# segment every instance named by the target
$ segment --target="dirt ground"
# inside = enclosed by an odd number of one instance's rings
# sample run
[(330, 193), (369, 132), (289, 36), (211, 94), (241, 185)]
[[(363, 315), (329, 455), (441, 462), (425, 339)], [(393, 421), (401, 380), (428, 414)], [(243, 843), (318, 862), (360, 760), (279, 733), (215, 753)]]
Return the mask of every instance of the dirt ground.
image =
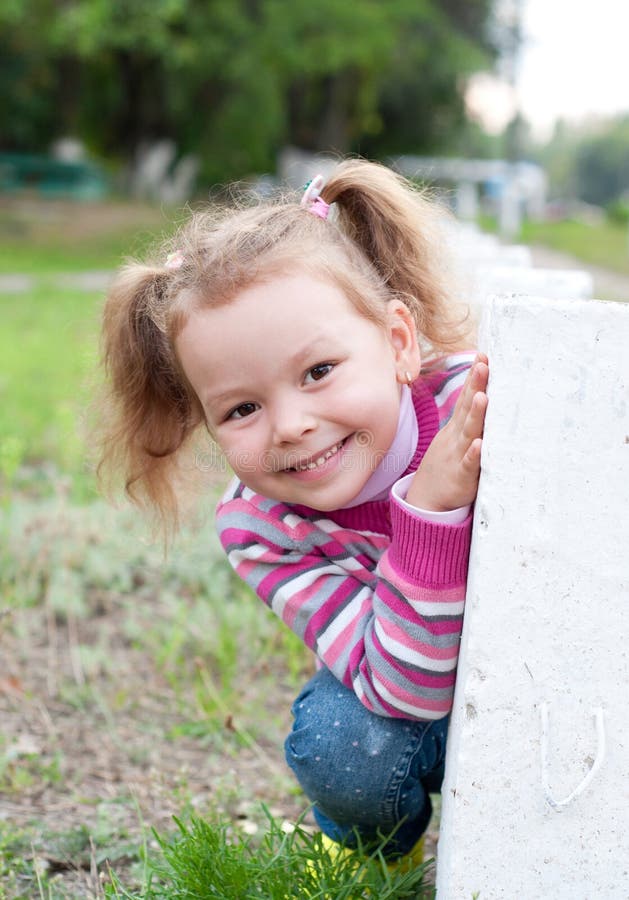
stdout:
[(629, 302), (629, 276), (585, 263), (569, 255), (541, 246), (531, 246), (533, 265), (537, 267), (560, 269), (578, 269), (588, 271), (592, 276), (594, 284), (594, 297), (598, 299)]
[[(195, 815), (228, 821), (249, 836), (264, 830), (263, 803), (277, 820), (294, 823), (308, 808), (283, 760), (282, 740), (290, 725), (289, 707), (298, 686), (280, 653), (265, 655), (242, 676), (242, 691), (252, 696), (236, 711), (227, 706), (206, 714), (195, 698), (194, 667), (205, 673), (203, 651), (179, 672), (168, 670), (158, 652), (133, 635), (164, 614), (157, 596), (153, 600), (136, 567), (132, 572), (131, 597), (135, 590), (142, 614), (134, 625), (115, 588), (105, 590), (93, 583), (80, 611), (61, 610), (44, 591), (37, 602), (5, 606), (0, 622), (0, 646), (3, 660), (0, 682), (0, 898), (102, 898), (110, 866), (126, 887), (135, 889), (143, 882), (139, 850), (145, 844), (152, 859), (160, 855), (152, 828), (165, 838), (176, 831), (173, 818)], [(82, 555), (94, 539), (90, 524), (83, 526), (84, 545), (74, 534), (75, 554)], [(52, 892), (40, 895), (34, 873), (44, 876)], [(435, 854), (437, 833), (432, 827), (427, 840), (427, 854)], [(296, 680), (306, 679), (313, 670), (309, 659)], [(34, 518), (30, 529), (49, 527)], [(315, 823), (308, 812), (303, 823), (312, 828)], [(216, 671), (216, 690), (221, 691), (220, 672)]]
[[(16, 833), (25, 828), (29, 845), (22, 856), (52, 880), (57, 897), (101, 898), (109, 864), (128, 886), (136, 881), (137, 847), (147, 839), (150, 851), (157, 853), (152, 827), (165, 836), (173, 831), (173, 815), (220, 813), (251, 835), (261, 826), (261, 803), (265, 804), (276, 818), (293, 822), (303, 813), (307, 802), (295, 789), (282, 757), (279, 729), (272, 727), (268, 738), (258, 737), (252, 747), (238, 746), (236, 727), (252, 728), (252, 723), (223, 720), (224, 735), (186, 735), (176, 692), (147, 655), (131, 648), (123, 635), (116, 636), (117, 612), (113, 607), (89, 622), (59, 623), (41, 607), (23, 610), (14, 624), (6, 623), (1, 635), (3, 665), (0, 680), (0, 713), (4, 756), (3, 789), (0, 793), (0, 818)], [(77, 644), (88, 646), (97, 631), (109, 631), (116, 677), (104, 673), (91, 676), (88, 684), (73, 660)], [(280, 683), (266, 698), (260, 715), (271, 722), (283, 721), (288, 729), (288, 711), (293, 692)], [(427, 850), (434, 855), (437, 834), (431, 830)], [(7, 896), (39, 896), (26, 892)], [(314, 824), (308, 815), (304, 824)]]
[[(25, 829), (29, 845), (24, 858), (34, 860), (38, 869), (54, 879), (57, 896), (88, 898), (102, 896), (101, 880), (106, 877), (108, 863), (122, 878), (131, 878), (138, 848), (146, 838), (155, 849), (149, 828), (165, 836), (174, 830), (172, 815), (183, 816), (187, 812), (223, 814), (252, 832), (263, 801), (277, 818), (294, 821), (304, 808), (304, 799), (294, 795), (275, 735), (257, 737), (254, 746), (240, 747), (236, 730), (240, 724), (225, 718), (223, 734), (188, 734), (177, 691), (145, 653), (132, 647), (124, 634), (118, 634), (118, 610), (113, 606), (91, 620), (60, 622), (42, 606), (21, 610), (12, 623), (5, 620), (1, 637), (3, 665), (0, 681), (3, 762), (0, 819), (16, 834)], [(113, 655), (105, 671), (85, 675), (76, 659), (77, 646), (88, 647), (107, 630)], [(270, 720), (287, 719), (289, 693), (280, 683), (268, 699), (264, 713)], [(27, 892), (7, 896), (32, 896)]]

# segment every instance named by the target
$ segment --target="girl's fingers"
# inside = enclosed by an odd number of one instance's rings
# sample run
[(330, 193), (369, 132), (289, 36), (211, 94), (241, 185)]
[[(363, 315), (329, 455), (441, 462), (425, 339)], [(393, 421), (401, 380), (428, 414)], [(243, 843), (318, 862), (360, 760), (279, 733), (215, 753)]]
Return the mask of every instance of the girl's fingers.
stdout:
[(469, 446), (476, 438), (482, 437), (484, 428), (485, 417), (487, 406), (487, 396), (482, 392), (477, 392), (472, 398), (468, 412), (465, 418), (459, 425), (458, 435), (457, 440), (461, 457), (466, 453)]
[(468, 448), (463, 459), (464, 467), (469, 470), (480, 471), (480, 465), (482, 445), (482, 438), (475, 438)]
[(472, 371), (472, 381), (475, 391), (479, 391), (486, 392), (489, 374), (489, 368), (486, 362), (480, 359), (478, 362), (474, 364)]
[(481, 456), (482, 440), (477, 437), (469, 446), (461, 461), (460, 468), (459, 483), (461, 490), (458, 499), (463, 501), (459, 505), (465, 505), (474, 501), (477, 492), (481, 468)]
[(486, 357), (480, 358), (480, 354), (468, 373), (462, 390), (455, 406), (453, 417), (463, 423), (469, 414), (475, 395), (479, 392), (483, 393), (486, 391), (489, 371), (486, 361)]
[(476, 438), (481, 437), (483, 433), (485, 417), (487, 406), (487, 396), (482, 392), (477, 392), (473, 397), (468, 414), (466, 418), (461, 432), (465, 442), (471, 442)]

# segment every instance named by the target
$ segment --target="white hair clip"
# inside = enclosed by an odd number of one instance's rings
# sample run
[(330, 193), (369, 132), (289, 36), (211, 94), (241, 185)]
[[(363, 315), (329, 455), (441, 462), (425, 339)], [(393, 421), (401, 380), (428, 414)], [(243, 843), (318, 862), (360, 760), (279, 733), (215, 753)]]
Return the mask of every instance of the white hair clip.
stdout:
[(318, 173), (305, 187), (303, 196), (300, 205), (305, 208), (314, 215), (322, 219), (327, 219), (330, 206), (319, 196), (324, 183), (324, 179), (322, 175)]

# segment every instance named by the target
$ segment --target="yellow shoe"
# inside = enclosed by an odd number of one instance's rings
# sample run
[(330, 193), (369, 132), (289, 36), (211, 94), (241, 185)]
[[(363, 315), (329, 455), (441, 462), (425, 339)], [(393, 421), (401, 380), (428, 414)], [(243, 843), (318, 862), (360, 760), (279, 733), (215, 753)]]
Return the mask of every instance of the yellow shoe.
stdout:
[(398, 858), (387, 863), (389, 870), (406, 873), (422, 865), (424, 860), (424, 836), (422, 835), (410, 851), (406, 854)]
[[(391, 871), (396, 871), (407, 872), (422, 865), (424, 860), (424, 836), (422, 835), (408, 853), (398, 858), (387, 863), (388, 867)], [(345, 847), (332, 840), (332, 839), (322, 832), (321, 837), (322, 846), (332, 860), (348, 857), (357, 852), (353, 849)]]
[[(343, 859), (354, 857), (351, 868), (354, 869), (359, 867), (360, 863), (360, 858), (353, 849), (345, 847), (328, 837), (325, 833), (321, 832), (320, 835), (322, 849), (327, 856), (331, 864)], [(310, 859), (307, 863), (308, 869), (315, 878), (319, 878), (319, 864)], [(331, 896), (326, 894), (326, 900), (332, 900)]]
[[(409, 853), (387, 863), (388, 869), (392, 872), (397, 872), (404, 875), (423, 864), (424, 850), (424, 839), (422, 835), (418, 840)], [(361, 858), (355, 849), (348, 848), (334, 841), (325, 834), (321, 832), (321, 846), (333, 864), (336, 861), (353, 857), (352, 868), (358, 869), (361, 864)], [(316, 875), (316, 865), (310, 861), (309, 866), (311, 872)], [(371, 896), (367, 891), (362, 896)], [(358, 881), (362, 880), (359, 875)], [(325, 895), (330, 900), (329, 895)]]
[(322, 832), (321, 835), (321, 843), (323, 848), (331, 859), (334, 860), (341, 858), (345, 858), (355, 854), (355, 850), (344, 846), (335, 841)]

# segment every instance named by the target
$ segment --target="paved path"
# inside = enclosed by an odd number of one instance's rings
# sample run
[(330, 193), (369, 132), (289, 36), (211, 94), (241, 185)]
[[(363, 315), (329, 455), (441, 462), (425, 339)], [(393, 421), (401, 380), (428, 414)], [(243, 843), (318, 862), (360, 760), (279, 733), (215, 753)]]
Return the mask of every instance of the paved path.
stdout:
[(531, 250), (534, 266), (544, 268), (579, 269), (590, 272), (594, 281), (594, 297), (598, 299), (624, 301), (629, 301), (629, 276), (588, 264), (569, 255), (541, 246), (531, 246)]
[(113, 275), (112, 271), (100, 270), (73, 273), (53, 273), (43, 276), (36, 276), (21, 274), (8, 274), (0, 275), (0, 293), (24, 293), (29, 291), (41, 284), (53, 284), (59, 287), (87, 291), (102, 292), (106, 289)]

